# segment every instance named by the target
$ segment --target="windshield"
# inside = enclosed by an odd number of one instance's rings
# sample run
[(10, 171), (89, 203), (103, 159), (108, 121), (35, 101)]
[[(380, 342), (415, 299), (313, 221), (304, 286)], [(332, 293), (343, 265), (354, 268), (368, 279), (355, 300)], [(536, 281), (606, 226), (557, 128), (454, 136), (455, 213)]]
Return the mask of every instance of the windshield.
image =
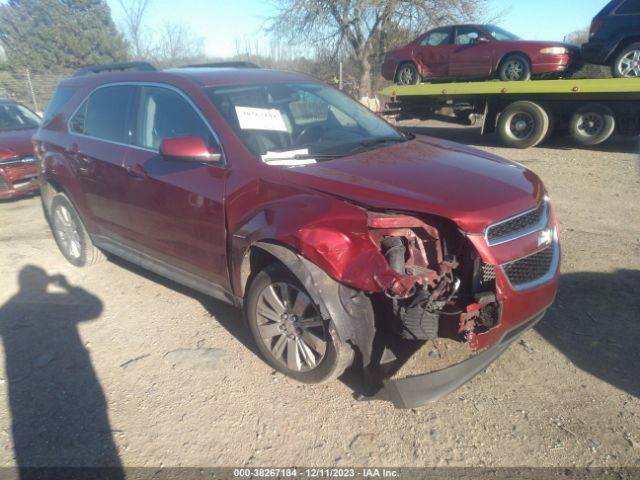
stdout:
[(40, 122), (40, 118), (24, 106), (16, 104), (0, 104), (0, 131), (5, 131), (31, 129), (37, 128)]
[(314, 82), (288, 82), (253, 85), (211, 87), (203, 89), (208, 97), (247, 148), (266, 163), (285, 165), (296, 165), (331, 159), (351, 153), (384, 145), (388, 143), (405, 141), (404, 137), (366, 108), (333, 88)]
[(514, 41), (521, 39), (517, 36), (499, 27), (491, 25), (487, 25), (485, 28), (492, 38), (498, 41)]

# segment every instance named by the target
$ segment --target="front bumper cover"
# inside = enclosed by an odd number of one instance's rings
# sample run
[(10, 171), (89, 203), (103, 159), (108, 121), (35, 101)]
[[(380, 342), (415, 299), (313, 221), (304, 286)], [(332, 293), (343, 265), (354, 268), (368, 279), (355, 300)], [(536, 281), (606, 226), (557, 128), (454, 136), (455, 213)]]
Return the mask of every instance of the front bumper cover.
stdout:
[(491, 363), (507, 350), (509, 346), (525, 332), (535, 326), (543, 317), (547, 309), (545, 309), (526, 321), (507, 331), (496, 345), (462, 362), (447, 368), (427, 374), (414, 376), (396, 380), (383, 379), (383, 387), (375, 396), (365, 398), (365, 400), (385, 400), (390, 401), (398, 408), (414, 408), (440, 399), (457, 389), (488, 367)]

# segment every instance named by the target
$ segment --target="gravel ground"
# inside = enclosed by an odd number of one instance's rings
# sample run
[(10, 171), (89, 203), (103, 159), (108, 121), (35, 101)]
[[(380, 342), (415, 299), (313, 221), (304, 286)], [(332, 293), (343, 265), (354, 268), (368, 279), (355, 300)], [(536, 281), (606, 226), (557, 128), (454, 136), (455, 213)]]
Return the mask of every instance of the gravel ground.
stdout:
[(615, 138), (599, 148), (576, 150), (569, 139), (555, 138), (539, 148), (523, 151), (500, 148), (497, 139), (479, 137), (477, 129), (427, 122), (416, 126), (417, 130), (474, 145), (521, 162), (542, 176), (557, 207), (563, 244), (563, 274), (558, 298), (546, 318), (479, 376), (440, 402), (412, 410), (397, 410), (385, 402), (357, 402), (352, 395), (358, 378), (349, 374), (329, 385), (303, 386), (276, 373), (257, 357), (241, 321), (241, 312), (120, 261), (108, 261), (83, 271), (70, 266), (60, 255), (44, 221), (38, 197), (0, 202), (0, 465), (253, 466), (319, 465), (329, 466), (640, 466), (640, 355), (636, 354), (640, 330), (640, 171), (635, 139)]

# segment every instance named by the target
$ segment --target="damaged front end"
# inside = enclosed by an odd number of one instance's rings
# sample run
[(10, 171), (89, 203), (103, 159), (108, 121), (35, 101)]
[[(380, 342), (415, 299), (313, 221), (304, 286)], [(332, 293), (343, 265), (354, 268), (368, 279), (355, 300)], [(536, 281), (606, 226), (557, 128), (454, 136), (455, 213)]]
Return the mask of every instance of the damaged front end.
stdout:
[(491, 265), (485, 264), (463, 233), (451, 222), (435, 218), (426, 221), (412, 216), (381, 213), (370, 213), (368, 219), (369, 233), (388, 263), (391, 272), (376, 275), (375, 280), (384, 293), (376, 303), (388, 328), (407, 340), (433, 340), (439, 336), (467, 343), (472, 351), (478, 350), (477, 336), (499, 325), (501, 309), (496, 296), (495, 274)]

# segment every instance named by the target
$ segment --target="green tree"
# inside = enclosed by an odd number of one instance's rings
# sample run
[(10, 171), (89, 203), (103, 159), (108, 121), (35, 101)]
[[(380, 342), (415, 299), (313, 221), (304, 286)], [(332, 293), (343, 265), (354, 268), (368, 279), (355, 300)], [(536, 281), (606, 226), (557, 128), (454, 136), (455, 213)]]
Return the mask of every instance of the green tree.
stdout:
[(7, 59), (6, 65), (15, 72), (27, 68), (34, 72), (62, 72), (92, 64), (118, 62), (127, 60), (128, 45), (116, 28), (111, 16), (111, 12), (104, 0), (9, 0), (8, 4), (0, 5), (0, 40)]

